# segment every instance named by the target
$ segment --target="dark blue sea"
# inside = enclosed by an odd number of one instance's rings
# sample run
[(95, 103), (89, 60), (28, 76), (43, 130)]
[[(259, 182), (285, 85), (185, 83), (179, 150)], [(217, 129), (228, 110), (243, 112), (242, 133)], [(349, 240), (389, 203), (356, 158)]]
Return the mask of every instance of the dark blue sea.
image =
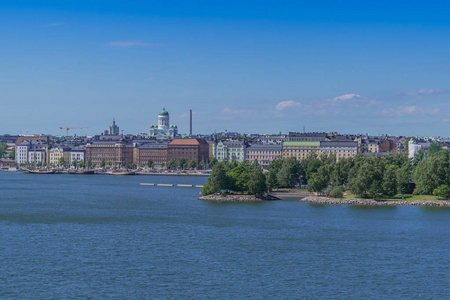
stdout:
[(197, 200), (199, 188), (140, 186), (141, 182), (153, 183), (204, 184), (207, 178), (187, 177), (80, 175), (40, 175), (0, 172), (0, 299), (50, 299), (73, 298), (112, 299), (262, 299), (318, 299), (450, 299), (450, 208), (321, 206), (302, 203), (295, 199), (250, 204), (242, 203), (213, 203)]

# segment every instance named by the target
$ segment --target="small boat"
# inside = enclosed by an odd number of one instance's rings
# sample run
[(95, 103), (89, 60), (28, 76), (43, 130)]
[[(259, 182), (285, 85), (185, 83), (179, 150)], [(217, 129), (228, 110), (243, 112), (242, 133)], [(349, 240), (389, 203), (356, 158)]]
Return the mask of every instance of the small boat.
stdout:
[(56, 170), (48, 169), (36, 169), (32, 170), (28, 170), (28, 173), (33, 174), (55, 174), (56, 172)]
[(111, 172), (106, 172), (106, 174), (111, 175), (135, 175), (135, 172), (129, 171), (113, 171)]
[(95, 171), (93, 170), (70, 170), (69, 169), (68, 174), (73, 174), (86, 175), (95, 174)]

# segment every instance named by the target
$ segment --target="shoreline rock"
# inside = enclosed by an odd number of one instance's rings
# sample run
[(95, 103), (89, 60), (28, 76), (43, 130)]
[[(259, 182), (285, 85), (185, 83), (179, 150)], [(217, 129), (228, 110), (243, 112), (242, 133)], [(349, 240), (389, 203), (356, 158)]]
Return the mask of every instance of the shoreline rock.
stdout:
[(225, 196), (218, 194), (214, 194), (212, 195), (202, 196), (197, 199), (218, 202), (259, 202), (276, 200), (280, 200), (279, 198), (269, 195), (268, 195), (261, 197), (257, 197), (253, 195), (225, 195)]
[(407, 201), (401, 200), (397, 201), (379, 200), (352, 199), (342, 199), (328, 198), (310, 197), (306, 197), (299, 200), (300, 202), (304, 202), (312, 204), (318, 204), (341, 205), (369, 206), (418, 206), (441, 207), (450, 207), (450, 201), (446, 200), (431, 201), (421, 200), (415, 200)]

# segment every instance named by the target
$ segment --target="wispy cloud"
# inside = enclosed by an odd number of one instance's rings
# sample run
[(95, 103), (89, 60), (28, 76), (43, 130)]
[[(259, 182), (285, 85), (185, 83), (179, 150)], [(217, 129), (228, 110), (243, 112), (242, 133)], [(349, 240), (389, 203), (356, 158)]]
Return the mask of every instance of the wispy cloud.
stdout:
[(329, 104), (336, 105), (347, 104), (351, 106), (358, 106), (373, 105), (378, 103), (377, 101), (372, 99), (368, 99), (360, 95), (356, 94), (345, 94), (340, 96), (334, 97), (334, 98), (327, 101)]
[(149, 47), (147, 48), (157, 47), (163, 45), (160, 43), (149, 43), (143, 42), (139, 40), (129, 40), (127, 41), (119, 41), (109, 42), (108, 45), (112, 47), (123, 48), (142, 47)]
[(64, 22), (54, 22), (56, 23), (51, 23), (43, 25), (43, 27), (52, 27), (61, 26), (67, 24)]
[(440, 112), (438, 108), (431, 108), (416, 106), (399, 106), (397, 107), (393, 107), (381, 110), (380, 114), (387, 117), (400, 116), (419, 115), (423, 116), (428, 115), (436, 115)]
[(448, 93), (450, 93), (450, 90), (446, 89), (432, 89), (425, 88), (415, 91), (410, 91), (403, 94), (405, 95), (413, 97), (418, 97), (432, 95), (438, 95)]
[(300, 107), (301, 105), (301, 103), (293, 101), (294, 100), (288, 100), (286, 101), (282, 101), (278, 103), (275, 107), (276, 111), (280, 112), (287, 109), (291, 109), (293, 108)]

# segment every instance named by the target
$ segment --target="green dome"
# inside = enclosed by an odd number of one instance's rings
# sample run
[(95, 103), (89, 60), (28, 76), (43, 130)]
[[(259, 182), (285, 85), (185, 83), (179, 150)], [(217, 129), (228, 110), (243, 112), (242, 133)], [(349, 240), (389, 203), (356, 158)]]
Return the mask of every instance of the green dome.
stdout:
[(161, 116), (166, 116), (167, 115), (168, 117), (169, 113), (165, 110), (165, 106), (163, 106), (163, 110), (158, 114)]

